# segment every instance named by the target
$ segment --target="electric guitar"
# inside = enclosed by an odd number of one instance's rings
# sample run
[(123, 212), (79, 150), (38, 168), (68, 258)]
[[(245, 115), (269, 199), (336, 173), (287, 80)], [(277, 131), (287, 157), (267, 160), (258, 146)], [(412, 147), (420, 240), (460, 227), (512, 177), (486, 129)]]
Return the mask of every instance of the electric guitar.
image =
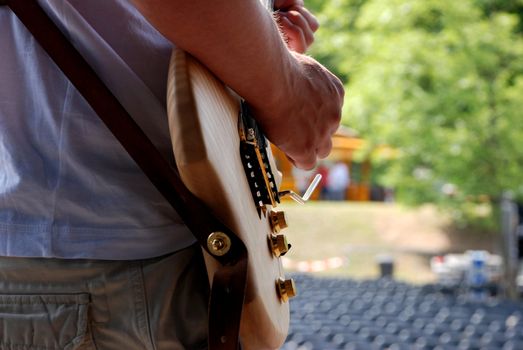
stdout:
[[(276, 169), (269, 144), (257, 126), (246, 103), (208, 71), (201, 63), (177, 47), (171, 57), (168, 84), (168, 106), (169, 124), (178, 171), (186, 186), (210, 208), (212, 212), (235, 232), (247, 247), (249, 264), (246, 296), (241, 320), (240, 337), (244, 349), (278, 349), (283, 343), (288, 333), (289, 319), (289, 308), (288, 299), (294, 296), (296, 292), (293, 280), (285, 278), (280, 257), (287, 252), (289, 246), (284, 235), (279, 231), (287, 226), (283, 212), (274, 210), (282, 193), (278, 190), (282, 176)], [(207, 254), (205, 258), (210, 281), (217, 267), (214, 259)]]

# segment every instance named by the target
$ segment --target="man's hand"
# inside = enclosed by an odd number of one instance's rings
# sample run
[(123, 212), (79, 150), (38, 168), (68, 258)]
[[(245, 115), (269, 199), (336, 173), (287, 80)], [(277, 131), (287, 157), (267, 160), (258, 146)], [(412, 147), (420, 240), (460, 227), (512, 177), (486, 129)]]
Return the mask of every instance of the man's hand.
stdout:
[(315, 17), (304, 7), (303, 0), (276, 0), (274, 3), (274, 7), (277, 11), (275, 15), (281, 30), (290, 49), (299, 53), (304, 53), (312, 44), (314, 40), (314, 32), (319, 28), (319, 24)]
[(310, 169), (314, 167), (318, 159), (327, 157), (331, 150), (332, 144), (331, 138), (339, 126), (344, 94), (343, 85), (339, 79), (313, 59), (307, 56), (295, 53), (297, 71), (293, 75), (292, 91), (280, 95), (280, 102), (267, 102), (255, 109), (255, 114), (263, 130), (270, 141), (283, 151), (296, 167)]
[[(298, 68), (293, 86), (294, 94), (285, 96), (282, 101), (260, 108), (257, 113), (260, 123), (271, 142), (278, 146), (297, 167), (308, 169), (314, 167), (318, 158), (324, 158), (330, 153), (332, 146), (331, 137), (338, 127), (340, 122), (344, 91), (343, 86), (339, 79), (313, 59), (299, 54), (294, 54)], [(296, 53), (304, 53), (314, 41), (314, 32), (319, 28), (319, 24), (315, 17), (305, 8), (303, 0), (274, 0), (274, 7), (276, 11), (276, 18), (288, 47)]]
[[(297, 167), (311, 169), (319, 158), (326, 157), (331, 149), (331, 137), (339, 125), (343, 96), (343, 87), (340, 81), (317, 61), (288, 49), (272, 16), (263, 6), (259, 0), (236, 0), (220, 1), (198, 0), (132, 0), (140, 12), (167, 38), (199, 60), (227, 85), (248, 101), (255, 111), (255, 117), (271, 142), (284, 151)], [(288, 13), (295, 11), (301, 15), (288, 20), (300, 29), (317, 27), (304, 9), (301, 0), (277, 0), (276, 5)], [(304, 39), (311, 35), (303, 33)], [(296, 51), (302, 51), (299, 46)]]

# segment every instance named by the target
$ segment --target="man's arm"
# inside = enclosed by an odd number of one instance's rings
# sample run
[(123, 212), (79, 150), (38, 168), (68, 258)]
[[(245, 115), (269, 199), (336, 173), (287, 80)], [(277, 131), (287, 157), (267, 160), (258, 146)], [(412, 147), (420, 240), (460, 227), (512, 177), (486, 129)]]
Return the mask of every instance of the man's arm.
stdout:
[(255, 112), (255, 116), (269, 139), (284, 152), (299, 167), (312, 169), (318, 157), (325, 157), (331, 150), (330, 137), (338, 127), (343, 99), (343, 88), (341, 82), (325, 68), (311, 58), (288, 50), (272, 17), (258, 0), (236, 0), (220, 1), (198, 0), (132, 0), (139, 11), (168, 39), (197, 58), (224, 82), (249, 102)]

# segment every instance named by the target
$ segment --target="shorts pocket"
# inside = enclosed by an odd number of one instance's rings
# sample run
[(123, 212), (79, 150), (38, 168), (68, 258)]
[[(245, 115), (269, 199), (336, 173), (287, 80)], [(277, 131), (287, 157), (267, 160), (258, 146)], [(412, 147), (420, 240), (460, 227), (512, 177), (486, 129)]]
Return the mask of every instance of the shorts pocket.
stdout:
[(88, 328), (88, 315), (89, 293), (76, 293), (74, 294), (0, 294), (0, 350), (64, 350), (83, 349), (87, 340)]

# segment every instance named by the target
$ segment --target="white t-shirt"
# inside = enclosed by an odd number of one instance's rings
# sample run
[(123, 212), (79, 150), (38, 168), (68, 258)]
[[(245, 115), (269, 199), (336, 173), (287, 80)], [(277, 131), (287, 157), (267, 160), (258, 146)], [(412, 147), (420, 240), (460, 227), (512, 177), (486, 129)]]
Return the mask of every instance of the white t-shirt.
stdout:
[[(75, 89), (59, 70), (13, 13), (4, 5), (0, 10), (0, 256), (112, 259), (137, 259), (157, 256), (181, 249), (196, 241), (174, 211), (158, 192)], [(172, 44), (161, 35), (125, 0), (51, 0), (39, 2), (166, 157), (172, 159), (165, 105), (167, 71)]]

